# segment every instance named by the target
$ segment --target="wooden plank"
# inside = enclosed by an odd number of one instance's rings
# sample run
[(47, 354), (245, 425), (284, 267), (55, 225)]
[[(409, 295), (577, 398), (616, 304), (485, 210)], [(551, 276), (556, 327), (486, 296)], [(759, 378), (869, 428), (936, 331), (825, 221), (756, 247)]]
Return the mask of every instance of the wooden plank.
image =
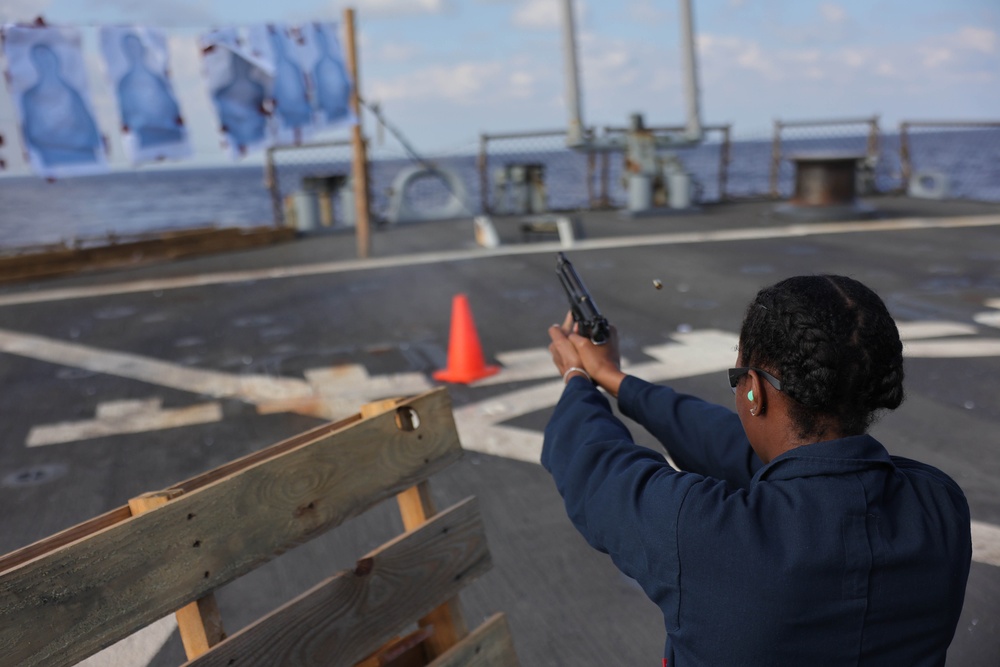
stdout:
[(325, 424), (225, 464), (177, 484), (172, 485), (171, 489), (176, 489), (189, 493), (266, 461), (277, 458), (292, 450), (333, 435), (361, 421), (360, 415), (354, 415), (338, 421)]
[(470, 498), (437, 516), (434, 520), (384, 545), (358, 562), (356, 569), (340, 573), (223, 642), (202, 657), (186, 663), (186, 667), (206, 667), (295, 665), (299, 667), (350, 667), (412, 623), (415, 618), (456, 593), (465, 585), (489, 569), (491, 562), (476, 499)]
[(133, 517), (129, 507), (122, 506), (82, 523), (14, 551), (0, 557), (0, 576), (7, 571), (33, 559), (37, 558), (71, 543), (88, 537), (102, 530)]
[[(170, 488), (187, 493), (245, 469), (260, 462), (277, 457), (290, 450), (309, 442), (323, 437), (358, 422), (361, 418), (358, 414), (339, 421), (328, 423), (230, 462), (175, 485)], [(131, 518), (133, 514), (128, 506), (122, 506), (113, 510), (0, 557), (0, 574), (19, 565), (49, 553), (78, 540), (87, 538), (104, 529)]]
[[(205, 653), (213, 646), (222, 641), (225, 637), (221, 616), (214, 593), (210, 593), (202, 598), (186, 605), (177, 611), (175, 615), (186, 656), (191, 659)], [(145, 494), (129, 500), (129, 508), (135, 516), (159, 507), (180, 495), (179, 491), (172, 490)]]
[(192, 659), (204, 654), (226, 638), (220, 611), (214, 593), (208, 593), (203, 597), (182, 607), (175, 614), (186, 657)]
[(353, 667), (413, 667), (426, 667), (427, 661), (423, 648), (423, 642), (434, 633), (432, 627), (422, 627), (403, 637), (397, 637), (390, 640), (373, 654), (358, 663)]
[(21, 254), (0, 257), (0, 282), (7, 282), (60, 275), (89, 269), (113, 267), (242, 249), (286, 241), (295, 238), (295, 230), (270, 227), (241, 228), (228, 227), (185, 230), (127, 237), (101, 239), (99, 244), (85, 244), (75, 247), (56, 247), (45, 249), (31, 249)]
[(185, 494), (162, 507), (117, 524), (0, 575), (0, 665), (71, 665), (256, 567), (284, 551), (306, 541), (428, 477), (460, 457), (461, 452), (447, 391), (438, 390), (403, 402), (421, 416), (419, 429), (400, 430), (392, 411), (356, 423)]
[[(428, 657), (433, 658), (441, 655), (468, 634), (468, 628), (461, 610), (459, 600), (455, 598), (430, 611), (427, 615), (419, 620), (420, 626), (433, 626), (436, 630), (426, 643)], [(407, 530), (413, 530), (431, 519), (436, 514), (431, 496), (429, 482), (423, 481), (398, 495), (397, 500), (404, 525)]]
[(429, 667), (518, 667), (519, 663), (505, 616), (501, 614), (496, 614), (486, 621), (461, 642), (427, 666)]

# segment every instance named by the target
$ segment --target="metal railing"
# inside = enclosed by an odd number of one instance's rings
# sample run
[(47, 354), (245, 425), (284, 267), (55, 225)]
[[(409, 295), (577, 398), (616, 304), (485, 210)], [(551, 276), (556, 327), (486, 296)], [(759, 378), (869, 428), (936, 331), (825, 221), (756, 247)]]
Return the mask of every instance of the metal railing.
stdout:
[[(931, 121), (904, 121), (900, 123), (898, 137), (899, 175), (899, 191), (915, 193), (918, 189), (934, 197), (967, 198), (1000, 202), (1000, 121), (975, 121), (935, 120)], [(925, 179), (932, 181), (933, 193), (920, 183)]]
[(859, 189), (863, 194), (880, 191), (875, 172), (880, 162), (880, 136), (878, 115), (866, 118), (787, 121), (775, 119), (772, 141), (769, 183), (769, 195), (773, 198), (778, 198), (790, 192), (792, 177), (791, 166), (786, 159), (794, 150), (807, 151), (851, 152), (863, 157), (861, 174), (866, 186)]
[[(513, 165), (538, 165), (544, 169), (549, 210), (598, 210), (622, 206), (626, 196), (624, 181), (624, 155), (619, 152), (570, 150), (565, 146), (566, 130), (557, 130), (487, 134), (480, 135), (478, 161), (480, 205), (484, 213), (498, 213), (497, 180), (504, 177), (497, 171)], [(698, 146), (679, 146), (673, 150), (701, 186), (701, 201), (722, 201), (729, 198), (727, 190), (729, 167), (731, 156), (731, 125), (712, 125), (705, 126), (706, 140)], [(686, 130), (681, 126), (656, 126), (645, 129), (656, 134), (677, 134)], [(605, 126), (599, 130), (606, 136), (625, 133), (625, 127)], [(597, 136), (598, 129), (588, 128), (585, 135), (592, 138)]]
[[(731, 125), (705, 125), (705, 140), (697, 146), (679, 146), (673, 151), (699, 186), (697, 201), (708, 203), (750, 198), (778, 198), (790, 195), (794, 174), (790, 157), (797, 153), (848, 152), (859, 155), (859, 195), (907, 191), (911, 178), (925, 172), (948, 174), (949, 196), (1000, 202), (1000, 121), (907, 121), (900, 124), (899, 134), (883, 134), (877, 117), (818, 120), (775, 120), (772, 134), (735, 135)], [(564, 128), (524, 132), (484, 133), (479, 137), (477, 154), (460, 151), (450, 155), (430, 155), (427, 160), (450, 168), (463, 180), (474, 213), (500, 214), (506, 212), (499, 197), (502, 171), (512, 166), (531, 167), (535, 186), (541, 185), (545, 210), (600, 210), (624, 206), (627, 199), (623, 153), (574, 151), (566, 148)], [(289, 196), (319, 176), (351, 177), (351, 145), (347, 140), (269, 149), (265, 172), (276, 224), (284, 224)], [(378, 147), (371, 152), (370, 170), (373, 217), (384, 218), (391, 198), (394, 176), (413, 161), (401, 151)], [(445, 186), (430, 179), (410, 194), (422, 205), (434, 206), (450, 196)], [(625, 127), (607, 126), (586, 130), (591, 138), (625, 133)], [(649, 127), (650, 132), (666, 134), (684, 131), (680, 126)], [(334, 201), (332, 217), (341, 219)]]

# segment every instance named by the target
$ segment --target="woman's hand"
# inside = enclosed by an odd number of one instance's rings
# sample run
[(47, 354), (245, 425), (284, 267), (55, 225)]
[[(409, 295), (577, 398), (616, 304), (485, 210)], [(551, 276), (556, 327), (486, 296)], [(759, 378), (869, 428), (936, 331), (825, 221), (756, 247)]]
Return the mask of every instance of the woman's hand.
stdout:
[(607, 344), (596, 346), (588, 339), (576, 333), (571, 311), (561, 326), (554, 325), (548, 329), (552, 342), (549, 347), (554, 363), (562, 376), (572, 368), (583, 368), (592, 380), (617, 398), (619, 386), (626, 375), (620, 371), (620, 359), (617, 332), (613, 325), (610, 329), (610, 336)]

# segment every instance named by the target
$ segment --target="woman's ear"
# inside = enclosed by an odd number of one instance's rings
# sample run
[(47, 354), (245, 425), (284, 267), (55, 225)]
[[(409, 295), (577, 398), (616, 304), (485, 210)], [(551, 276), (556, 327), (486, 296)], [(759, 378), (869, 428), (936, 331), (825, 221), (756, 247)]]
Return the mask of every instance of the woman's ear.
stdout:
[(748, 375), (749, 382), (746, 385), (747, 392), (746, 397), (750, 405), (750, 415), (757, 416), (763, 413), (766, 405), (766, 394), (759, 375), (755, 370), (749, 370)]

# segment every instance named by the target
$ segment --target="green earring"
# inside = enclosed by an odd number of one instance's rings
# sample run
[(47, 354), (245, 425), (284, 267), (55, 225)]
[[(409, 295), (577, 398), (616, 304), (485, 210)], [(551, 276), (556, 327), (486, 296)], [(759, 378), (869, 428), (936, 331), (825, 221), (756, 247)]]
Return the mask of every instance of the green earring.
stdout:
[(747, 395), (747, 399), (750, 401), (753, 401), (754, 399), (753, 392), (754, 391), (750, 390)]

